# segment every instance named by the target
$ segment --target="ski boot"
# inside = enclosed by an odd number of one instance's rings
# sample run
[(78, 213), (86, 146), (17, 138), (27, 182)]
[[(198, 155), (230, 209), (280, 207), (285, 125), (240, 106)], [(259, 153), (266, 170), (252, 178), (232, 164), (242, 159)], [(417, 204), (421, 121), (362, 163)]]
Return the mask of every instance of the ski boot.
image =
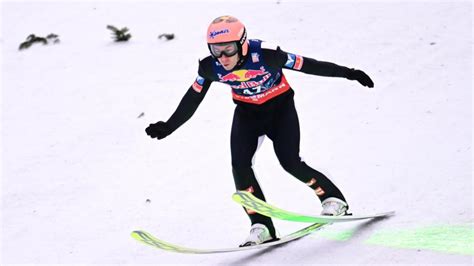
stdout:
[(271, 236), (267, 226), (264, 225), (259, 223), (257, 223), (252, 225), (250, 232), (250, 234), (246, 239), (239, 247), (251, 246), (260, 244), (273, 241), (276, 240)]
[(323, 211), (322, 209), (321, 215), (336, 216), (338, 216), (347, 215), (348, 205), (345, 201), (339, 199), (334, 197), (332, 197), (325, 199), (322, 203)]

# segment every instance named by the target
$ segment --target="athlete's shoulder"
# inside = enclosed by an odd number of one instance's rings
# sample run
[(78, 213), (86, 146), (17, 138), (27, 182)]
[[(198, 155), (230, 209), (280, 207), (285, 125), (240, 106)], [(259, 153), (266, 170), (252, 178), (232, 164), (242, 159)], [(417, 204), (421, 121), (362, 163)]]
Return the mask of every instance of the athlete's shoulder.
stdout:
[(208, 57), (200, 58), (199, 61), (199, 66), (202, 67), (211, 67), (212, 69), (212, 65), (215, 63), (215, 59), (211, 56), (206, 56)]
[(286, 53), (281, 50), (279, 46), (272, 42), (262, 41), (261, 44), (261, 49), (263, 58), (266, 63), (274, 67), (282, 67), (287, 58)]
[(249, 46), (251, 47), (263, 49), (276, 50), (277, 45), (272, 44), (274, 43), (269, 42), (259, 39), (249, 39)]
[(216, 62), (216, 61), (212, 56), (208, 56), (202, 59), (199, 59), (199, 67), (198, 74), (203, 77), (209, 80), (215, 80), (214, 65)]
[(270, 50), (277, 51), (279, 48), (280, 47), (276, 44), (272, 42), (265, 41), (261, 41), (261, 48), (266, 50)]

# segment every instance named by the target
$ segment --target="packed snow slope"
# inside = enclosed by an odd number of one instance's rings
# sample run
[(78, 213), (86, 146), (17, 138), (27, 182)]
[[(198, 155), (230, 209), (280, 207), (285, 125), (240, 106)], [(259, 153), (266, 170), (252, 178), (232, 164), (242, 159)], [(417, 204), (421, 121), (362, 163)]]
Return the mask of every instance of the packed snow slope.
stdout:
[[(1, 265), (26, 264), (164, 265), (169, 264), (209, 265), (430, 264), (471, 264), (473, 259), (472, 100), (472, 3), (468, 1), (408, 1), (358, 2), (352, 1), (302, 2), (273, 1), (151, 2), (2, 2), (2, 44), (1, 133), (2, 148), (1, 195)], [(355, 215), (394, 210), (398, 213), (392, 218), (370, 223), (359, 222), (334, 225), (299, 241), (274, 249), (218, 255), (185, 255), (158, 250), (141, 244), (130, 237), (131, 230), (144, 229), (167, 241), (196, 248), (236, 247), (246, 236), (251, 225), (242, 209), (230, 199), (234, 189), (230, 163), (230, 128), (234, 108), (229, 87), (215, 83), (190, 121), (164, 140), (149, 139), (144, 130), (150, 123), (168, 119), (197, 75), (198, 59), (208, 55), (204, 32), (212, 19), (223, 14), (233, 14), (245, 23), (250, 37), (269, 41), (289, 52), (364, 70), (375, 81), (375, 88), (369, 89), (347, 79), (320, 77), (284, 70), (296, 94), (295, 99), (301, 126), (301, 155), (308, 164), (328, 175), (342, 189)], [(257, 154), (254, 168), (269, 202), (282, 208), (304, 213), (320, 213), (321, 206), (314, 193), (280, 167), (270, 141), (266, 139)], [(51, 33), (58, 34), (60, 43), (44, 45), (36, 44), (22, 51), (17, 49), (28, 35), (46, 36)], [(114, 43), (107, 25), (129, 28), (132, 38), (124, 43)], [(280, 234), (290, 233), (306, 224), (274, 221)], [(156, 38), (163, 33), (175, 33), (175, 39), (168, 41)]]

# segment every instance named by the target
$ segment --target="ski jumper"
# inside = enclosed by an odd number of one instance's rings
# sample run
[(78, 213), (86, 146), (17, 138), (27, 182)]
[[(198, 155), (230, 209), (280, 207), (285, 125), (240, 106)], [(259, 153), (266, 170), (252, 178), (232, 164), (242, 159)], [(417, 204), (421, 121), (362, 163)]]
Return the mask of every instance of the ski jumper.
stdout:
[[(282, 69), (289, 69), (315, 75), (333, 77), (348, 77), (349, 68), (282, 51), (279, 47), (271, 49), (265, 47), (265, 42), (258, 40), (249, 40), (249, 51), (241, 64), (229, 71), (225, 70), (215, 58), (209, 56), (199, 62), (198, 76), (186, 93), (174, 113), (167, 122), (173, 131), (187, 121), (194, 113), (206, 94), (212, 82), (216, 81), (227, 84), (231, 87), (233, 100), (236, 105), (232, 124), (231, 141), (232, 171), (236, 189), (250, 191), (258, 198), (266, 200), (258, 183), (252, 168), (252, 161), (258, 146), (259, 137), (265, 135), (272, 140), (275, 153), (282, 167), (289, 173), (315, 191), (321, 201), (329, 197), (335, 197), (345, 201), (344, 197), (339, 189), (323, 174), (312, 168), (302, 161), (299, 155), (300, 141), (300, 133), (299, 122), (293, 98), (294, 92), (283, 74)], [(271, 219), (250, 210), (246, 210), (252, 224), (259, 223), (265, 224), (275, 238), (275, 230)]]

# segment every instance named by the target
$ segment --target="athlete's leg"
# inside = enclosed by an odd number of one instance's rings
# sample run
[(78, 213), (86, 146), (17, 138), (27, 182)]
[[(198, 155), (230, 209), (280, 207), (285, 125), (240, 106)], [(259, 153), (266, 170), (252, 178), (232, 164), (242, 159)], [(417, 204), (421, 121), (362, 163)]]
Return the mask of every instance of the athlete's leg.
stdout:
[[(238, 190), (246, 190), (252, 192), (258, 199), (265, 200), (263, 193), (258, 183), (252, 168), (252, 161), (258, 146), (260, 133), (260, 127), (258, 121), (253, 117), (238, 107), (236, 107), (233, 120), (231, 138), (232, 171), (236, 188)], [(274, 226), (270, 218), (246, 209), (245, 209), (250, 219), (252, 224), (260, 223), (266, 225), (270, 232), (270, 233), (274, 239), (276, 236)]]
[(345, 201), (344, 197), (340, 190), (322, 173), (312, 168), (302, 161), (299, 155), (300, 143), (300, 131), (298, 118), (293, 99), (291, 98), (280, 107), (276, 112), (268, 133), (268, 136), (272, 139), (275, 152), (283, 168), (292, 175), (312, 188), (321, 201), (330, 197), (335, 197)]

